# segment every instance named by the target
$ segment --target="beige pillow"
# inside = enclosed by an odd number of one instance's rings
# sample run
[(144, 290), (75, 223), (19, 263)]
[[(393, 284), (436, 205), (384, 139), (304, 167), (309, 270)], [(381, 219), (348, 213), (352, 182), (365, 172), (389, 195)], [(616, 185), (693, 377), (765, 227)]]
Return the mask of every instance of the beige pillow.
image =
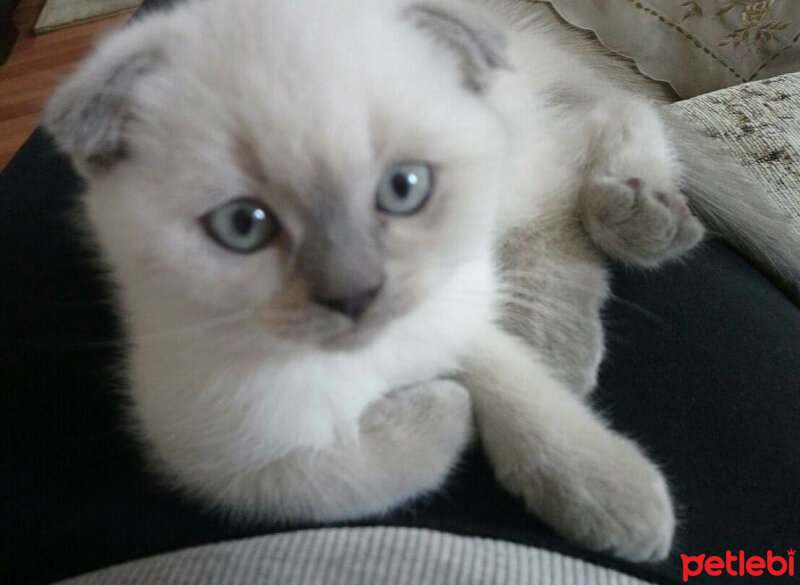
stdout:
[(759, 179), (763, 189), (762, 196), (770, 198), (777, 206), (785, 211), (800, 239), (800, 74), (792, 74), (722, 90), (671, 105), (669, 109), (711, 138), (719, 142)]
[(744, 82), (772, 77), (784, 73), (800, 71), (800, 0), (548, 0), (564, 19), (581, 28), (592, 30), (606, 46), (635, 60), (642, 72), (655, 79), (669, 82), (681, 97), (686, 98)]

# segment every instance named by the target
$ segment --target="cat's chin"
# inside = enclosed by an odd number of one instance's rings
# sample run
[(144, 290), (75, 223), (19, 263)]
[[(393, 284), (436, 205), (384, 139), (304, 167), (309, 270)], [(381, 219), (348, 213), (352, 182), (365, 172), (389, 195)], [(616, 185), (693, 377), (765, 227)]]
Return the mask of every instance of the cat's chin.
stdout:
[(356, 351), (369, 345), (386, 329), (386, 323), (373, 320), (353, 322), (351, 326), (344, 330), (319, 340), (319, 344), (323, 349), (331, 351)]

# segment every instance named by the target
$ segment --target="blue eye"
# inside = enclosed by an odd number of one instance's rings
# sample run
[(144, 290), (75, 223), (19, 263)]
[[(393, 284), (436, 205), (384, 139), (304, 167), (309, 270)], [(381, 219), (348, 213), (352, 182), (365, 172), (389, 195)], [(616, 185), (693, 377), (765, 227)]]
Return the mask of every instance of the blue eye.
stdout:
[(377, 208), (383, 212), (395, 215), (411, 215), (419, 211), (424, 206), (433, 190), (433, 174), (431, 168), (425, 163), (407, 163), (393, 166), (382, 177), (377, 190), (376, 201)]
[(280, 225), (275, 217), (264, 204), (254, 198), (242, 197), (226, 203), (201, 217), (200, 221), (209, 237), (221, 246), (231, 251), (244, 254), (255, 252), (270, 243), (280, 232)]

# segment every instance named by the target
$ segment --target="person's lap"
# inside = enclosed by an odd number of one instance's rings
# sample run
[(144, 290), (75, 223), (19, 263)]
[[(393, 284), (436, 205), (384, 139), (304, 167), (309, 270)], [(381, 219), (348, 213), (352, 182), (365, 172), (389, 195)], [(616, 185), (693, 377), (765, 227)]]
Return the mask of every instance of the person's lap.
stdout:
[[(796, 427), (800, 410), (800, 312), (749, 264), (721, 243), (708, 243), (687, 260), (650, 273), (615, 270), (615, 298), (606, 311), (610, 348), (594, 400), (615, 424), (645, 445), (671, 478), (682, 521), (672, 557), (662, 565), (639, 567), (579, 551), (551, 533), (497, 486), (477, 446), (443, 491), (394, 515), (367, 523), (412, 525), (510, 540), (561, 550), (656, 580), (680, 579), (680, 554), (722, 554), (730, 550), (762, 555), (796, 545), (800, 516), (795, 475), (800, 463)], [(0, 249), (3, 412), (4, 419), (4, 498), (5, 568), (10, 583), (43, 583), (126, 560), (202, 543), (294, 528), (258, 524), (240, 524), (164, 488), (147, 470), (133, 439), (124, 430), (124, 402), (115, 380), (118, 331), (107, 302), (107, 290), (64, 217), (73, 206), (80, 186), (63, 159), (53, 153), (48, 139), (38, 133), (0, 177)]]

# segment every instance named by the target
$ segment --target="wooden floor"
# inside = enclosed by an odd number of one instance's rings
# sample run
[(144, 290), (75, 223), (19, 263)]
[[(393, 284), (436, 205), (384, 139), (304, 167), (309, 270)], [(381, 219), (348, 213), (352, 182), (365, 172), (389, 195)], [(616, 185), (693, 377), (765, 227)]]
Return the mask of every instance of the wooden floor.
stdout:
[(20, 34), (12, 53), (4, 65), (0, 66), (0, 169), (4, 167), (33, 130), (41, 113), (43, 103), (56, 86), (86, 54), (99, 35), (124, 23), (130, 15), (121, 15), (35, 36), (31, 32), (45, 0), (21, 0), (15, 18)]

